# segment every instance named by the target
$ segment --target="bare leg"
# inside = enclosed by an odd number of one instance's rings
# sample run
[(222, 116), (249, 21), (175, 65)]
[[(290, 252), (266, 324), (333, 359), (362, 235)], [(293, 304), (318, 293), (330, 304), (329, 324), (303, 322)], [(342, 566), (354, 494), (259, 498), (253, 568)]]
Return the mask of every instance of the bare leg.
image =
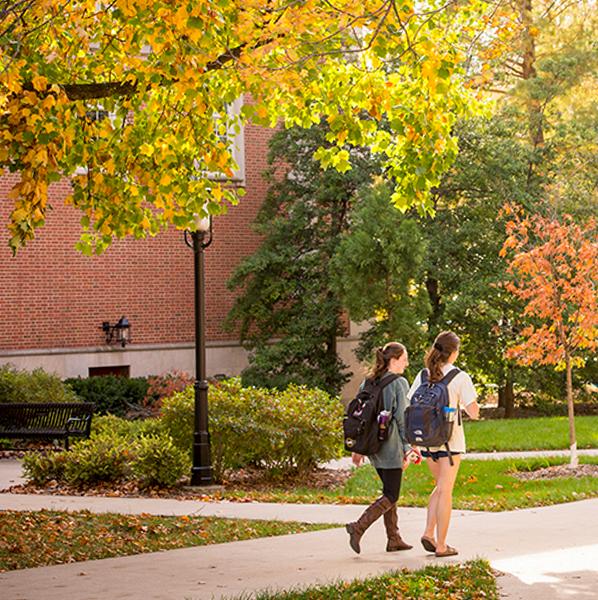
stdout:
[(435, 480), (436, 486), (430, 497), (428, 505), (426, 526), (424, 536), (433, 540), (436, 529), (436, 550), (443, 553), (446, 549), (446, 538), (448, 531), (452, 509), (452, 492), (460, 464), (460, 455), (454, 455), (452, 467), (448, 458), (440, 458), (437, 462), (430, 458), (427, 458), (428, 465)]
[[(435, 540), (436, 518), (436, 509), (438, 497), (437, 488), (436, 486), (429, 497), (427, 509), (426, 527), (423, 535), (431, 540)], [(426, 460), (436, 484), (438, 482), (440, 466), (438, 462), (427, 456)]]

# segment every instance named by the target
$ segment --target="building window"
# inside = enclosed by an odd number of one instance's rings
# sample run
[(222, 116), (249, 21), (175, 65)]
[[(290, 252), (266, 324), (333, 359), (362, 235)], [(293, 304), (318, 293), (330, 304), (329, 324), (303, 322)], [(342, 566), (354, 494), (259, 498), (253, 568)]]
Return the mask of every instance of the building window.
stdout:
[(89, 367), (88, 373), (90, 378), (94, 377), (111, 375), (115, 375), (117, 377), (130, 378), (130, 365), (124, 365), (122, 366), (92, 367)]
[(224, 173), (212, 172), (208, 174), (209, 178), (221, 181), (229, 181), (241, 184), (245, 181), (245, 158), (244, 129), (238, 120), (243, 102), (242, 96), (231, 104), (227, 104), (227, 108), (231, 123), (225, 129), (222, 126), (218, 115), (214, 115), (215, 126), (219, 128), (218, 136), (223, 143), (229, 147), (231, 155), (237, 166), (233, 173), (233, 177), (227, 177)]

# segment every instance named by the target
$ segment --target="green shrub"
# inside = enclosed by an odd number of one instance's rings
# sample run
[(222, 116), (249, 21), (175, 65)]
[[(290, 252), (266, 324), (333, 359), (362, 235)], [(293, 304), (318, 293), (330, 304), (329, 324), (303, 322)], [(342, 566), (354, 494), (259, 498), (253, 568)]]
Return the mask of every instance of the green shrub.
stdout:
[[(217, 479), (221, 478), (225, 470), (242, 468), (252, 464), (260, 464), (273, 472), (306, 471), (319, 462), (325, 462), (340, 456), (342, 452), (342, 424), (343, 408), (340, 400), (320, 390), (291, 385), (284, 391), (243, 388), (239, 377), (210, 385), (209, 394), (209, 424), (214, 472)], [(162, 425), (172, 438), (177, 446), (191, 454), (193, 442), (194, 416), (194, 390), (192, 386), (164, 401), (160, 418)]]
[(131, 378), (118, 377), (111, 375), (86, 378), (69, 378), (64, 381), (79, 397), (88, 402), (95, 402), (97, 415), (112, 414), (122, 418), (131, 411), (139, 411), (143, 404), (149, 385), (147, 379), (143, 377)]
[(176, 447), (170, 437), (152, 435), (138, 438), (135, 443), (133, 451), (134, 457), (131, 463), (132, 476), (142, 487), (155, 486), (165, 486), (170, 487), (174, 485), (185, 475), (189, 473), (191, 466), (191, 462), (186, 453)]
[(74, 402), (80, 400), (69, 386), (64, 385), (58, 375), (46, 372), (42, 367), (37, 368), (32, 371), (18, 370), (13, 364), (0, 365), (0, 403), (35, 402)]
[(40, 454), (33, 452), (27, 453), (23, 458), (23, 471), (25, 479), (37, 485), (43, 485), (53, 480), (60, 481), (64, 479), (65, 465), (68, 459), (68, 454), (63, 452), (56, 451), (52, 451), (45, 454)]
[(172, 438), (174, 443), (179, 449), (189, 452), (189, 456), (192, 456), (193, 437), (194, 425), (194, 391), (193, 386), (189, 386), (188, 388), (162, 401), (162, 405), (161, 412), (158, 419), (163, 430)]
[(130, 472), (130, 462), (132, 454), (128, 440), (117, 435), (103, 433), (99, 435), (93, 435), (89, 439), (77, 443), (69, 453), (65, 453), (67, 457), (64, 468), (64, 480), (75, 486), (97, 482), (119, 482), (127, 479)]
[(155, 419), (151, 419), (131, 421), (116, 416), (111, 414), (94, 416), (91, 430), (93, 434), (101, 436), (113, 434), (121, 438), (132, 439), (143, 436), (158, 435), (162, 434), (163, 428), (159, 421)]
[(284, 391), (276, 395), (273, 418), (276, 422), (282, 414), (285, 429), (280, 447), (284, 449), (284, 453), (278, 453), (277, 460), (288, 466), (295, 464), (301, 472), (310, 469), (321, 463), (337, 458), (341, 455), (343, 407), (339, 398), (333, 397), (318, 389), (312, 389), (292, 384)]
[(170, 437), (162, 431), (160, 423), (154, 419), (132, 422), (110, 415), (94, 418), (92, 434), (88, 440), (75, 442), (71, 452), (56, 451), (45, 454), (30, 453), (25, 456), (23, 463), (25, 478), (36, 485), (43, 485), (53, 480), (64, 482), (77, 486), (101, 482), (120, 483), (135, 481), (142, 487), (158, 485), (170, 487), (178, 482), (190, 469), (190, 461), (186, 454), (176, 447)]

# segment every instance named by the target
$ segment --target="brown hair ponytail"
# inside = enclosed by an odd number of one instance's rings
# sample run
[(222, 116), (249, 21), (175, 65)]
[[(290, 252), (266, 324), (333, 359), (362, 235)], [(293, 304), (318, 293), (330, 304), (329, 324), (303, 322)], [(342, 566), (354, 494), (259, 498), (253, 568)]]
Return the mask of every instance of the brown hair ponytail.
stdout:
[(440, 381), (443, 377), (443, 367), (448, 361), (453, 352), (459, 349), (460, 340), (457, 335), (452, 332), (448, 331), (439, 334), (436, 338), (432, 347), (428, 352), (425, 359), (425, 364), (429, 372), (429, 380), (433, 382)]
[(376, 362), (372, 370), (368, 376), (368, 379), (376, 380), (383, 376), (388, 370), (391, 358), (399, 359), (406, 350), (402, 344), (395, 342), (391, 342), (382, 347), (376, 348), (375, 353)]

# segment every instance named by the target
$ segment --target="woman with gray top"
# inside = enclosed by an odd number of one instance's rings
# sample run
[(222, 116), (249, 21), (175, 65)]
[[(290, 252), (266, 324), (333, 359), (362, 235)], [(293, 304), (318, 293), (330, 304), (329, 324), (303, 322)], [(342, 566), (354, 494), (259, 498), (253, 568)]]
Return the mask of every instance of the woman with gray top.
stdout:
[[(391, 414), (388, 431), (388, 437), (376, 454), (369, 456), (370, 461), (381, 480), (383, 488), (382, 495), (370, 505), (356, 522), (348, 523), (346, 529), (350, 537), (350, 546), (356, 553), (360, 553), (360, 540), (364, 533), (379, 517), (383, 516), (388, 541), (386, 548), (388, 552), (411, 549), (412, 546), (403, 541), (399, 532), (397, 506), (402, 478), (402, 471), (408, 464), (406, 454), (410, 447), (404, 436), (405, 425), (404, 412), (408, 403), (407, 399), (408, 383), (405, 378), (399, 377), (385, 386), (382, 392), (384, 408)], [(377, 381), (393, 373), (398, 375), (402, 374), (409, 363), (406, 349), (402, 344), (393, 342), (376, 350), (376, 364), (367, 379)], [(352, 453), (352, 461), (358, 468), (365, 459), (363, 455)]]

